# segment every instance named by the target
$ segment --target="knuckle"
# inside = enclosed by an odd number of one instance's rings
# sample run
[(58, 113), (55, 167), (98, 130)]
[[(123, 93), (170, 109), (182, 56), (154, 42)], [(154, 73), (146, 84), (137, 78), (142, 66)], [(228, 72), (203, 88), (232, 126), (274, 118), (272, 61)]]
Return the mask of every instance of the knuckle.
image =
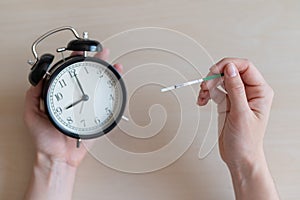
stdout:
[(221, 59), (220, 62), (225, 62), (230, 58), (227, 57), (225, 57)]
[(245, 65), (249, 66), (253, 66), (253, 65), (252, 61), (248, 60), (250, 59), (244, 58), (242, 59), (245, 64)]
[(263, 102), (265, 103), (263, 104), (270, 105), (272, 103), (274, 95), (274, 90), (267, 84), (266, 84), (262, 86), (258, 92), (257, 95), (259, 95), (259, 97), (261, 97)]
[(229, 57), (226, 57), (222, 58), (221, 62), (224, 63), (229, 63), (236, 59), (236, 58)]
[(247, 58), (238, 58), (231, 57), (227, 57), (223, 58), (220, 62), (225, 63), (235, 62), (233, 61), (244, 63), (244, 65), (250, 66), (254, 66), (253, 62), (252, 62)]
[(234, 93), (239, 94), (244, 94), (245, 93), (245, 89), (244, 85), (238, 84), (240, 85), (236, 85), (232, 87), (232, 91), (234, 91)]
[(274, 95), (275, 94), (273, 89), (268, 85), (266, 87), (266, 95), (271, 101), (273, 99)]
[(241, 60), (246, 63), (250, 63), (250, 60), (247, 58), (242, 58)]

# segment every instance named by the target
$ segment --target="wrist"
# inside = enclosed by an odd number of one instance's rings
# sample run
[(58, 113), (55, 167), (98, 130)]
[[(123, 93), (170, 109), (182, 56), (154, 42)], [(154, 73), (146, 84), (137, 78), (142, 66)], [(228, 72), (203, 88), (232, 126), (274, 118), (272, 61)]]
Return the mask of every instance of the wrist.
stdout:
[(234, 163), (227, 163), (227, 165), (232, 176), (236, 179), (240, 181), (246, 180), (255, 174), (263, 169), (267, 168), (267, 163), (263, 152), (261, 153), (256, 155), (255, 158), (252, 158), (244, 159), (241, 161), (237, 163), (237, 162), (233, 164)]
[(261, 156), (253, 162), (244, 163), (241, 165), (233, 167), (231, 165), (229, 168), (231, 175), (233, 183), (236, 199), (240, 200), (241, 199), (267, 199), (265, 200), (274, 199), (279, 199), (277, 193), (275, 186), (268, 167), (265, 157)]
[(70, 172), (76, 172), (77, 167), (73, 165), (71, 165), (63, 159), (55, 158), (46, 154), (39, 152), (37, 152), (36, 156), (35, 167), (38, 168), (43, 169), (50, 172), (55, 169), (58, 170), (64, 171), (67, 170)]
[(77, 168), (67, 164), (68, 163), (58, 160), (52, 159), (44, 154), (41, 153), (37, 153), (36, 161), (34, 165), (32, 179), (31, 184), (25, 197), (25, 199), (29, 199), (33, 200), (37, 199), (48, 199), (46, 200), (63, 199), (67, 200), (71, 199), (76, 172)]
[(252, 162), (244, 162), (239, 165), (236, 165), (232, 166), (228, 165), (229, 170), (231, 174), (234, 179), (240, 181), (238, 182), (242, 182), (249, 179), (250, 178), (255, 174), (263, 169), (268, 165), (263, 157)]
[(239, 153), (235, 154), (231, 154), (231, 156), (229, 158), (225, 159), (223, 159), (226, 164), (231, 172), (233, 173), (238, 172), (240, 173), (249, 172), (249, 170), (253, 170), (261, 165), (267, 165), (264, 152), (263, 147), (260, 148), (256, 148), (256, 151), (240, 151)]

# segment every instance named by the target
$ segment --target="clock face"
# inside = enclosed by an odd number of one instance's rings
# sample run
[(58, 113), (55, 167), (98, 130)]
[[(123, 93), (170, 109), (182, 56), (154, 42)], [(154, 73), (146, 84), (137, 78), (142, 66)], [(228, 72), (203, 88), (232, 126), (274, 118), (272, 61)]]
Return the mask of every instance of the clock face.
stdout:
[(123, 114), (126, 102), (126, 92), (124, 84), (118, 72), (109, 64), (101, 60), (94, 58), (85, 58), (80, 56), (78, 57), (73, 57), (55, 70), (48, 82), (45, 101), (47, 112), (51, 120), (56, 127), (65, 134), (72, 137), (84, 139), (98, 137), (106, 133), (116, 126)]

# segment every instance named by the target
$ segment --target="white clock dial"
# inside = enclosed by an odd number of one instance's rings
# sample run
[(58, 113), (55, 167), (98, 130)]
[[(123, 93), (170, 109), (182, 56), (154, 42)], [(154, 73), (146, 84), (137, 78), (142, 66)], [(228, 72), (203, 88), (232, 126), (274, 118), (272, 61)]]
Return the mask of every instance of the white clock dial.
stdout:
[(86, 61), (76, 62), (65, 67), (56, 74), (49, 84), (48, 91), (46, 98), (46, 103), (49, 115), (56, 126), (65, 133), (79, 135), (79, 137), (87, 137), (104, 132), (105, 130), (114, 128), (110, 126), (115, 126), (116, 118), (120, 118), (124, 108), (124, 89), (122, 84), (120, 84), (119, 79), (114, 72), (107, 67), (99, 62), (90, 61)]

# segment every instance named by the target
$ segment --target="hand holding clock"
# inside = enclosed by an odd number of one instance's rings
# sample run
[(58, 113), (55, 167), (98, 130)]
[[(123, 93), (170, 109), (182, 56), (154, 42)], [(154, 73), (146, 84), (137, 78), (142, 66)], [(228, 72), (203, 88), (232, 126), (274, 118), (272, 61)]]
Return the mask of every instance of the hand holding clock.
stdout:
[[(42, 83), (40, 83), (35, 87), (31, 86), (27, 92), (25, 102), (24, 121), (29, 131), (33, 138), (36, 148), (36, 161), (34, 167), (33, 179), (26, 196), (27, 199), (42, 199), (46, 196), (50, 197), (54, 195), (61, 195), (59, 194), (46, 194), (42, 192), (46, 188), (39, 188), (46, 184), (40, 183), (44, 181), (49, 181), (50, 176), (61, 176), (70, 182), (70, 184), (66, 184), (61, 187), (71, 192), (73, 186), (72, 182), (74, 181), (75, 173), (78, 166), (81, 162), (86, 154), (86, 150), (83, 145), (79, 148), (76, 147), (76, 143), (74, 139), (66, 136), (60, 132), (54, 127), (40, 107), (40, 101), (42, 90)], [(109, 49), (103, 49), (103, 51), (96, 54), (94, 56), (103, 60), (107, 60), (109, 55)], [(113, 66), (121, 73), (123, 67), (120, 63)], [(55, 199), (68, 199), (63, 197), (52, 198)], [(82, 54), (79, 52), (74, 52), (73, 55)], [(87, 141), (87, 143), (91, 143), (93, 141)], [(61, 183), (53, 183), (57, 185)], [(38, 194), (35, 192), (40, 191)], [(50, 187), (48, 184), (45, 185)]]

